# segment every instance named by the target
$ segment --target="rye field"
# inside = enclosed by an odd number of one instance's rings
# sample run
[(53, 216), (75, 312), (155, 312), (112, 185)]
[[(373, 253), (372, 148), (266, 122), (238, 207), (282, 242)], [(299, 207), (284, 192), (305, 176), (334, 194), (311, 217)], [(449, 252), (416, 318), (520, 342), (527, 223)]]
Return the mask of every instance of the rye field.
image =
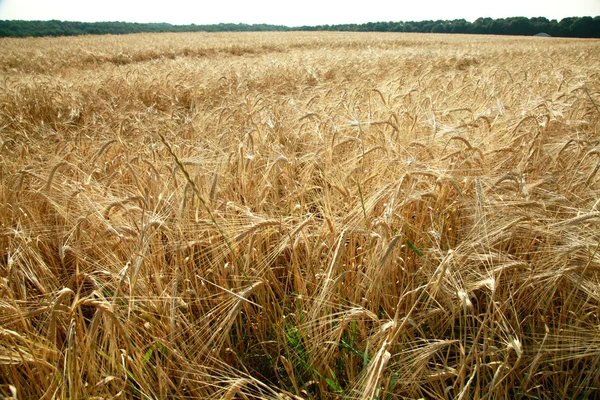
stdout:
[(448, 35), (295, 32), (285, 33), (156, 34), (0, 40), (0, 397), (24, 399), (410, 399), (582, 399), (600, 396), (600, 48), (599, 40)]

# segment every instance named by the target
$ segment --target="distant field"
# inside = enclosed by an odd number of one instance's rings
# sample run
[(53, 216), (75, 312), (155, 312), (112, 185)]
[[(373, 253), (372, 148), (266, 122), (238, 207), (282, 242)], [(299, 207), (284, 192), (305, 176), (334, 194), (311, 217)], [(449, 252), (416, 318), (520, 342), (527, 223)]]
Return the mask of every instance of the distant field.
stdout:
[(570, 399), (600, 396), (600, 41), (586, 40), (452, 35), (315, 33), (155, 34), (0, 40), (0, 397), (32, 398), (375, 399)]

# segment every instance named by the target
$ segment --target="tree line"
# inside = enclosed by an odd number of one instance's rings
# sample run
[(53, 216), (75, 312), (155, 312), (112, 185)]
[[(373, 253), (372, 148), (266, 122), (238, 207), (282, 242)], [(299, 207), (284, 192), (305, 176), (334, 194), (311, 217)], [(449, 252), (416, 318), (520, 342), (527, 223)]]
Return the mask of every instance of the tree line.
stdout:
[(551, 20), (544, 17), (517, 17), (493, 19), (489, 18), (479, 18), (472, 23), (464, 19), (450, 20), (395, 22), (372, 22), (361, 24), (347, 24), (289, 27), (281, 25), (257, 24), (241, 24), (225, 23), (210, 25), (175, 25), (164, 23), (96, 22), (92, 23), (51, 20), (45, 21), (0, 20), (0, 37), (72, 36), (94, 34), (123, 34), (149, 32), (225, 32), (248, 31), (345, 31), (368, 32), (403, 32), (512, 35), (524, 35), (528, 36), (543, 33), (560, 37), (600, 38), (600, 16), (592, 17), (587, 16), (565, 18), (559, 21), (555, 19)]
[(296, 28), (302, 30), (366, 31), (387, 32), (407, 32), (473, 34), (518, 35), (530, 36), (540, 33), (545, 33), (552, 36), (565, 37), (600, 38), (600, 16), (592, 17), (571, 17), (560, 20), (550, 20), (544, 17), (527, 18), (523, 17), (516, 17), (495, 19), (489, 18), (479, 18), (472, 23), (463, 19), (445, 21), (441, 20), (433, 21), (433, 20), (402, 22), (380, 22), (361, 24), (335, 25), (326, 25), (311, 27), (307, 26)]

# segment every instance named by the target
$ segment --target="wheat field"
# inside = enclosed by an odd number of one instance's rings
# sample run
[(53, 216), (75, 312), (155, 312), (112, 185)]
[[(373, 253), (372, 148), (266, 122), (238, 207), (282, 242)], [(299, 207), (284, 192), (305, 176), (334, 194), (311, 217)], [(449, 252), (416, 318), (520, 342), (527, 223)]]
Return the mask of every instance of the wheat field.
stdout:
[(155, 34), (0, 40), (0, 397), (24, 399), (164, 399), (171, 398), (228, 399), (582, 399), (600, 395), (600, 46), (597, 40), (447, 35), (294, 32), (286, 33)]

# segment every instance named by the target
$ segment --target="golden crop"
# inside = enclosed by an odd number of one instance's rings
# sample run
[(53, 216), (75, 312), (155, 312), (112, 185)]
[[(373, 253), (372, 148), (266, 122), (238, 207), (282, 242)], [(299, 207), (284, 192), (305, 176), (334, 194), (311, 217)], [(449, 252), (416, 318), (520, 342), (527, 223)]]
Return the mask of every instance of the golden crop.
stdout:
[(597, 40), (411, 34), (291, 33), (153, 34), (72, 38), (0, 39), (0, 365), (0, 396), (26, 398), (397, 399), (587, 398), (600, 395), (600, 47)]

